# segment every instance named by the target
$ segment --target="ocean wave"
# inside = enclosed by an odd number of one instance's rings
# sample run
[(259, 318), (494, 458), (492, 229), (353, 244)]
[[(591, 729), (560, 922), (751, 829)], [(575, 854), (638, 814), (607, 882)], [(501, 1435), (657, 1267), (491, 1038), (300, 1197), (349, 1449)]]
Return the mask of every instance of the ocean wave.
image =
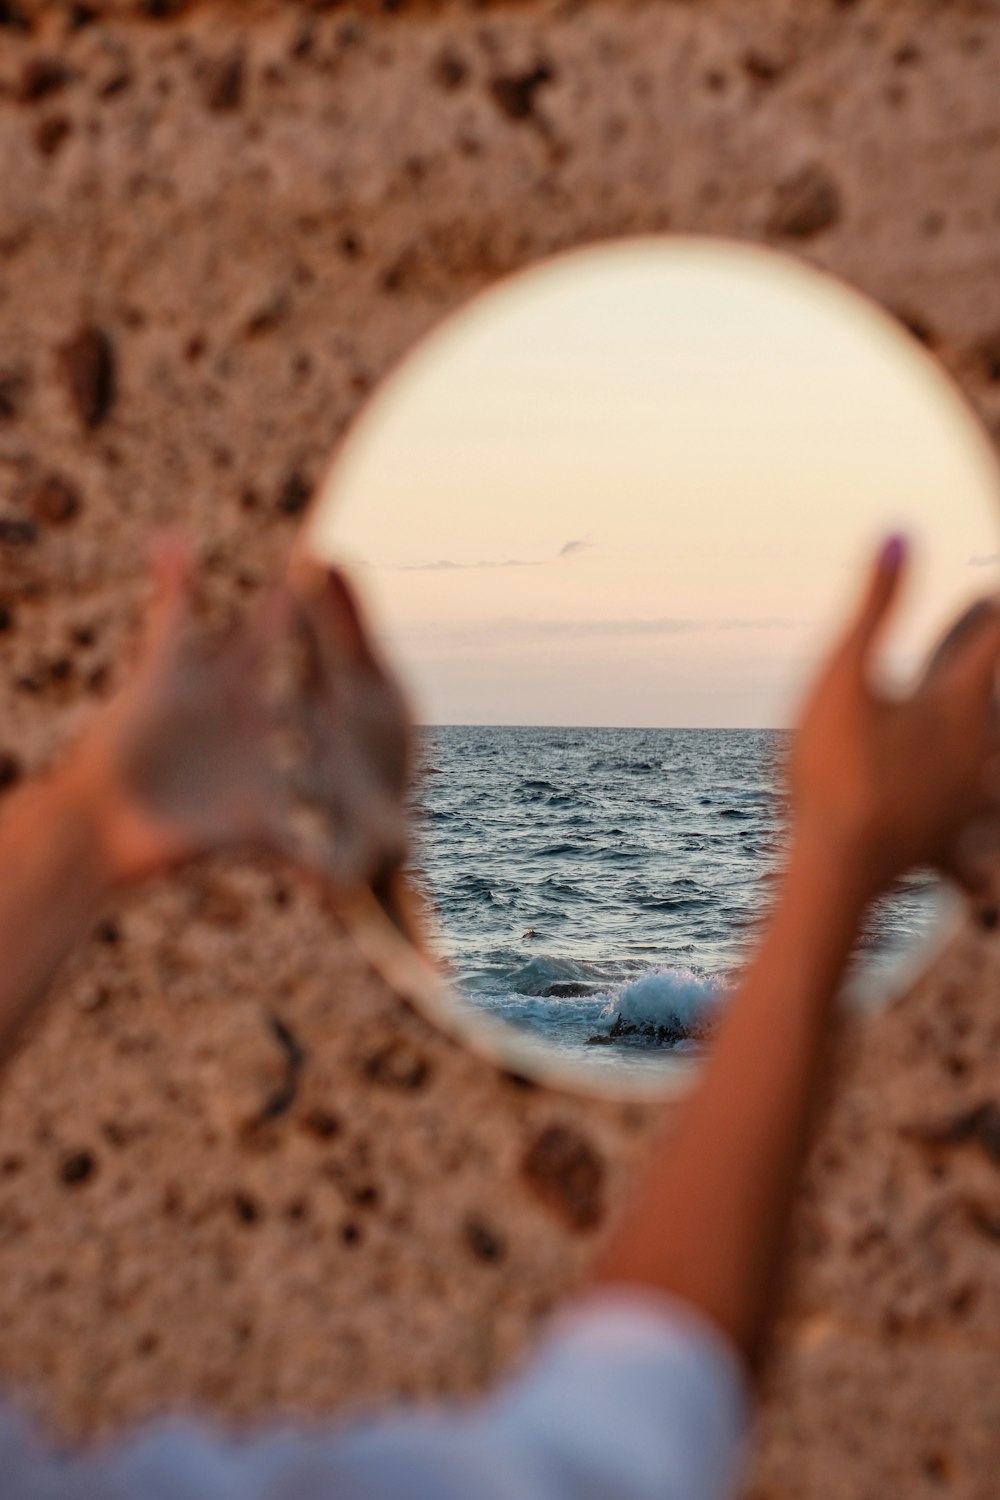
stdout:
[[(781, 735), (754, 732), (488, 728), (451, 727), (418, 736), (427, 779), (414, 797), (421, 808), (413, 857), (440, 924), (435, 942), (471, 1001), (543, 1034), (556, 1046), (584, 1047), (595, 1036), (608, 1046), (702, 1047), (702, 1020), (715, 1021), (721, 974), (732, 973), (743, 960), (750, 933), (771, 903), (787, 836), (777, 774)], [(926, 926), (930, 900), (926, 875), (916, 874), (895, 888), (866, 938), (868, 963)]]
[(513, 904), (513, 896), (509, 893), (503, 893), (486, 878), (474, 875), (463, 875), (454, 883), (452, 899), (464, 903), (468, 902), (494, 904), (507, 907)]
[(569, 992), (566, 987), (572, 985), (574, 995), (589, 994), (607, 994), (611, 984), (615, 983), (617, 977), (609, 967), (586, 962), (545, 955), (539, 955), (509, 972), (501, 981), (514, 995), (544, 998), (566, 998)]
[(659, 968), (632, 979), (623, 978), (620, 964), (604, 965), (540, 955), (513, 970), (484, 972), (469, 976), (465, 989), (473, 1003), (522, 1028), (553, 1036), (575, 1029), (582, 1044), (673, 1048), (704, 1044), (713, 1032), (727, 988), (721, 979), (681, 966)]
[(673, 966), (649, 972), (627, 985), (610, 1001), (606, 1009), (609, 1015), (620, 1015), (624, 1021), (634, 1024), (671, 1024), (690, 1034), (715, 1012), (726, 991), (725, 981), (719, 976), (707, 975), (689, 967)]
[(638, 904), (641, 909), (648, 911), (679, 912), (701, 910), (711, 906), (711, 898), (706, 895), (676, 895), (650, 896), (639, 899)]

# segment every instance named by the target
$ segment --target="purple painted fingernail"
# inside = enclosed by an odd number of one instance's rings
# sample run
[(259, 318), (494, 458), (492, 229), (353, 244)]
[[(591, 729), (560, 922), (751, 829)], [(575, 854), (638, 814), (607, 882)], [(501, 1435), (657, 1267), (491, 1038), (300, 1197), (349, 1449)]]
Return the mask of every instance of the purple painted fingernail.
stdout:
[(903, 561), (906, 554), (908, 543), (906, 536), (901, 533), (894, 533), (888, 537), (882, 546), (880, 560), (884, 567), (894, 570), (899, 568)]

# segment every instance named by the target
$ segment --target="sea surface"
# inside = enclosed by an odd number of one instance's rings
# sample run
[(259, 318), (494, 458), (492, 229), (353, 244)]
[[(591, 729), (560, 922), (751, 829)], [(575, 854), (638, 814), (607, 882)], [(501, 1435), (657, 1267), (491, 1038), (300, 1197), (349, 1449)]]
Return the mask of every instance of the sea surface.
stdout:
[[(702, 1051), (755, 929), (771, 904), (785, 836), (779, 787), (789, 736), (781, 731), (446, 726), (420, 730), (415, 867), (439, 920), (431, 943), (470, 1003), (571, 1053), (601, 1046), (627, 1051)], [(936, 922), (936, 883), (921, 872), (909, 877), (876, 907), (859, 945), (858, 965), (888, 965)]]

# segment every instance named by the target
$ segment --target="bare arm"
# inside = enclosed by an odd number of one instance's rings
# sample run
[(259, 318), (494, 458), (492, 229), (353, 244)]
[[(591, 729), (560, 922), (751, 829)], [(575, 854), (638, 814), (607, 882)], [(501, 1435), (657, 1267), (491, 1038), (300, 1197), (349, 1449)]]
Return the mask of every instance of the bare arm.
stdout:
[[(207, 640), (192, 627), (190, 559), (180, 541), (163, 541), (154, 560), (154, 592), (139, 660), (124, 689), (54, 771), (29, 783), (6, 802), (0, 821), (0, 1057), (6, 1054), (68, 953), (119, 888), (222, 846), (254, 844), (289, 855), (323, 881), (335, 903), (345, 884), (369, 882), (405, 926), (399, 870), (406, 853), (405, 798), (409, 769), (409, 720), (404, 699), (369, 637), (352, 593), (338, 571), (304, 564), (293, 588), (278, 589), (222, 640)], [(277, 697), (267, 689), (266, 650), (276, 639), (286, 647), (295, 639), (304, 650), (301, 680), (292, 670)], [(321, 834), (306, 840), (292, 823), (291, 777), (300, 795), (321, 815)], [(274, 741), (277, 727), (291, 728), (301, 744), (298, 768), (280, 768)]]
[(265, 752), (263, 710), (255, 690), (253, 666), (258, 644), (253, 623), (211, 651), (195, 645), (189, 617), (190, 564), (180, 543), (162, 544), (154, 565), (154, 593), (139, 661), (124, 691), (95, 719), (87, 733), (54, 770), (27, 783), (5, 802), (0, 828), (0, 1053), (8, 1054), (22, 1026), (45, 995), (61, 963), (116, 891), (137, 879), (230, 841), (264, 837), (277, 818), (277, 799)]
[[(898, 544), (883, 550), (859, 613), (819, 681), (797, 734), (792, 763), (792, 839), (777, 906), (718, 1036), (704, 1078), (675, 1133), (664, 1138), (598, 1273), (600, 1282), (645, 1284), (686, 1299), (720, 1326), (752, 1362), (759, 1355), (778, 1276), (794, 1192), (810, 1134), (834, 1001), (866, 907), (893, 879), (913, 864), (932, 864), (952, 872), (957, 831), (983, 814), (983, 775), (994, 749), (993, 690), (1000, 643), (1000, 609), (982, 608), (910, 699), (902, 703), (883, 699), (870, 686), (873, 649), (897, 588), (903, 554)], [(978, 872), (960, 871), (969, 884)]]
[(7, 1052), (20, 1028), (43, 995), (67, 953), (85, 935), (116, 884), (108, 850), (102, 841), (100, 808), (91, 797), (86, 778), (77, 765), (71, 763), (46, 779), (31, 784), (15, 795), (0, 826), (0, 867), (8, 873), (0, 888), (0, 1052)]

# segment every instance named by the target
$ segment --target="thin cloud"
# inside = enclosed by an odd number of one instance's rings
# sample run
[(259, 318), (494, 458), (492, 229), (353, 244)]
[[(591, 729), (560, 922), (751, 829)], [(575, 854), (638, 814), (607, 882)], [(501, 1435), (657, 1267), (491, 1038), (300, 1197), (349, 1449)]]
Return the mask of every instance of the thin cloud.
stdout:
[(399, 565), (391, 571), (449, 571), (516, 568), (542, 566), (548, 561), (533, 561), (517, 559), (507, 559), (505, 560), (483, 560), (476, 562), (461, 563), (451, 560), (440, 560), (428, 563)]
[(568, 540), (554, 556), (541, 559), (486, 559), (474, 562), (461, 562), (445, 559), (416, 564), (397, 565), (392, 571), (419, 571), (424, 572), (542, 567), (577, 556), (582, 552), (590, 549), (594, 545), (586, 538)]
[(500, 621), (495, 628), (512, 632), (570, 637), (603, 636), (658, 636), (746, 630), (784, 631), (798, 627), (803, 621), (781, 616), (756, 617), (697, 618), (691, 617), (658, 617), (642, 619), (616, 619), (527, 621), (521, 620)]
[(805, 620), (782, 616), (702, 618), (686, 617), (658, 617), (642, 619), (544, 620), (536, 621), (506, 617), (468, 627), (433, 629), (418, 632), (414, 635), (466, 639), (495, 638), (515, 638), (580, 639), (606, 637), (657, 637), (743, 631), (792, 631), (810, 623)]

